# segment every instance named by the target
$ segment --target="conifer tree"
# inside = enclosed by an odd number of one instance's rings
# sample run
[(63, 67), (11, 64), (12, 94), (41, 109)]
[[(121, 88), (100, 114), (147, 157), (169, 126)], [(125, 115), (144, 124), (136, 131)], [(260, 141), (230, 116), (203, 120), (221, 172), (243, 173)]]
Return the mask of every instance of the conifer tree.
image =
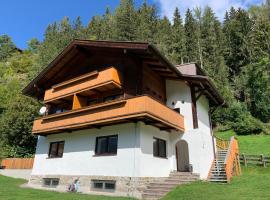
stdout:
[(195, 62), (199, 61), (198, 41), (198, 38), (196, 22), (190, 9), (187, 9), (185, 17), (185, 28), (186, 48), (187, 62)]
[(179, 64), (184, 62), (186, 56), (185, 39), (185, 35), (183, 23), (180, 13), (178, 8), (176, 8), (174, 14), (172, 30), (172, 39), (171, 37), (172, 43), (172, 54), (171, 56), (175, 63)]
[(170, 57), (172, 51), (171, 46), (172, 41), (171, 39), (172, 29), (171, 24), (168, 18), (165, 16), (163, 19), (159, 20), (158, 26), (157, 39), (156, 37), (157, 44), (160, 50), (166, 55)]
[(158, 20), (156, 8), (155, 6), (148, 6), (145, 0), (144, 2), (140, 8), (139, 8), (137, 16), (138, 20), (136, 32), (136, 36), (137, 40), (142, 41), (146, 41), (152, 43), (156, 42), (155, 41), (156, 34), (157, 30), (157, 22)]
[(115, 14), (115, 39), (117, 40), (132, 41), (136, 39), (136, 28), (137, 22), (136, 13), (133, 0), (121, 0), (120, 3), (119, 7), (116, 9)]

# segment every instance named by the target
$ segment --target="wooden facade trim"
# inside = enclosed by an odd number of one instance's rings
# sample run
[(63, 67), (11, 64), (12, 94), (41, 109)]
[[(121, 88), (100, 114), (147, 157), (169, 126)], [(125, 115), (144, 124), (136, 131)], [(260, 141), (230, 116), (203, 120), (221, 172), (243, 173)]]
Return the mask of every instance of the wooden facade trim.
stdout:
[(197, 108), (197, 102), (195, 90), (195, 86), (191, 84), (190, 87), (191, 94), (192, 108), (193, 124), (193, 128), (196, 129), (198, 128), (198, 123)]

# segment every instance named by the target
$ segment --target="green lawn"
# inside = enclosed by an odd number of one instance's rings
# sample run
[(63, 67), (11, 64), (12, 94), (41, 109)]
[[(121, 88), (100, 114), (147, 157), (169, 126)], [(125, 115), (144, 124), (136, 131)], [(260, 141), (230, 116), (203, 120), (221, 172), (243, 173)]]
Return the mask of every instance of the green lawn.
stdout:
[(221, 184), (202, 182), (198, 182), (186, 185), (183, 185), (178, 187), (167, 195), (163, 200), (216, 200), (255, 200), (270, 199), (270, 168), (254, 167), (249, 167), (247, 168), (242, 168), (243, 172), (243, 175), (239, 177), (234, 177), (231, 183), (227, 184)]
[(20, 179), (16, 179), (3, 176), (0, 175), (0, 200), (127, 200), (132, 198), (111, 197), (100, 196), (88, 195), (69, 193), (63, 193), (48, 191), (34, 189), (22, 188), (18, 187), (27, 181)]
[[(246, 136), (236, 136), (239, 142), (240, 153), (253, 154), (257, 155), (262, 154), (270, 156), (270, 135), (248, 135)], [(227, 139), (236, 134), (231, 130), (229, 131), (220, 132), (214, 133), (219, 137), (225, 139)]]
[[(270, 199), (270, 168), (254, 167), (249, 167), (247, 168), (242, 168), (243, 172), (243, 175), (238, 177), (234, 177), (231, 183), (227, 184), (219, 184), (204, 182), (197, 182), (190, 184), (180, 186), (175, 189), (162, 199), (165, 200), (198, 200), (196, 199), (205, 200), (232, 200), (236, 199), (241, 200), (251, 200)], [(7, 200), (126, 200), (131, 198), (111, 197), (87, 195), (68, 193), (62, 193), (47, 191), (32, 189), (21, 188), (18, 186), (26, 182), (25, 180), (19, 179), (15, 179), (3, 176), (0, 176), (0, 199)]]

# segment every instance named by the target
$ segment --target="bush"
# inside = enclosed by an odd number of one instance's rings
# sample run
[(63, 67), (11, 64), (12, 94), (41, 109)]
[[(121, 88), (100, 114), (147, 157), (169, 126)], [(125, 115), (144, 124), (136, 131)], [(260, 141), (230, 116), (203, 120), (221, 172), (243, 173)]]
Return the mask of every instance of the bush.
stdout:
[(239, 119), (234, 123), (232, 125), (233, 130), (239, 135), (257, 134), (263, 133), (267, 134), (268, 132), (265, 126), (262, 122), (255, 118), (250, 115), (247, 116)]
[(259, 120), (253, 117), (248, 110), (246, 105), (244, 103), (238, 102), (234, 101), (236, 102), (231, 103), (230, 107), (226, 109), (221, 109), (216, 113), (216, 117), (214, 119), (216, 120), (216, 124), (222, 124), (222, 127), (217, 130), (224, 129), (232, 129), (239, 135), (258, 134), (262, 133), (267, 134), (269, 134), (269, 131), (266, 125)]

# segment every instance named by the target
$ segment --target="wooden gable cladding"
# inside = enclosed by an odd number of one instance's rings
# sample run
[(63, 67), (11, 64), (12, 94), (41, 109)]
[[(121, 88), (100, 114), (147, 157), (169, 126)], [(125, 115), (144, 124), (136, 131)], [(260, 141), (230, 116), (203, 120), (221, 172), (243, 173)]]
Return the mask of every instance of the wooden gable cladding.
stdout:
[(160, 76), (156, 73), (150, 68), (146, 65), (144, 63), (143, 70), (143, 83), (142, 88), (143, 94), (147, 94), (151, 96), (160, 101), (165, 103), (166, 98), (165, 79)]

